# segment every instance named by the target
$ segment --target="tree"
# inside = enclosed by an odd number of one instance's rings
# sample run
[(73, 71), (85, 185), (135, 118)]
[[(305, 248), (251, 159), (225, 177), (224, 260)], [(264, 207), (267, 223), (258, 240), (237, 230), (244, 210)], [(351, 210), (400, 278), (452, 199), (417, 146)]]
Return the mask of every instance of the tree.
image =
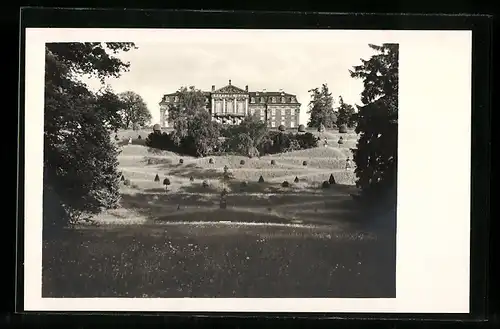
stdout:
[(119, 152), (110, 137), (111, 132), (119, 128), (120, 122), (119, 110), (120, 104), (118, 97), (108, 88), (101, 89), (98, 93), (92, 93), (78, 78), (85, 75), (99, 78), (102, 84), (107, 77), (116, 77), (128, 69), (129, 64), (112, 55), (122, 51), (128, 51), (136, 46), (132, 43), (47, 43), (45, 49), (46, 56), (45, 61), (44, 148), (44, 177), (43, 208), (44, 234), (54, 228), (60, 228), (81, 219), (86, 219), (106, 208), (114, 208), (119, 200), (118, 188), (120, 176), (117, 170), (118, 163), (117, 156)]
[(336, 123), (338, 126), (345, 125), (350, 128), (354, 127), (354, 122), (355, 124), (354, 118), (355, 110), (353, 106), (344, 102), (342, 97), (340, 95), (339, 100), (339, 104), (337, 117), (337, 121)]
[(132, 128), (132, 129), (136, 130), (140, 127), (143, 127), (151, 122), (152, 116), (148, 109), (146, 104), (142, 97), (136, 93), (132, 91), (127, 91), (119, 94), (120, 99), (123, 105), (122, 109), (120, 112), (123, 122), (123, 128), (128, 129)]
[(188, 87), (181, 87), (176, 94), (179, 98), (177, 103), (169, 107), (169, 119), (173, 124), (174, 130), (171, 136), (175, 144), (183, 149), (186, 153), (198, 156), (205, 156), (210, 154), (220, 147), (221, 126), (216, 122), (212, 120), (211, 116), (206, 107), (206, 97), (203, 92), (197, 89), (193, 86)]
[(354, 67), (350, 73), (353, 78), (362, 79), (364, 84), (364, 89), (361, 95), (363, 106), (359, 107), (356, 131), (360, 136), (354, 154), (354, 160), (356, 164), (357, 185), (362, 191), (361, 197), (365, 196), (364, 200), (371, 201), (380, 205), (395, 206), (396, 199), (398, 114), (398, 66), (399, 48), (398, 44), (383, 44), (382, 46), (368, 45), (378, 53), (367, 60), (362, 60), (362, 64)]
[(206, 107), (205, 96), (202, 91), (197, 89), (193, 86), (188, 87), (181, 87), (176, 94), (179, 98), (177, 103), (170, 106), (168, 110), (169, 120), (173, 123), (174, 131), (173, 138), (176, 144), (180, 144), (183, 139), (188, 136), (188, 123), (191, 117), (201, 111), (209, 113), (208, 112)]
[(255, 115), (247, 115), (240, 123), (240, 124), (232, 129), (233, 134), (228, 139), (229, 148), (243, 155), (252, 157), (260, 155), (257, 148), (266, 136), (268, 132), (268, 128), (266, 124), (260, 120), (260, 118)]
[(332, 95), (328, 88), (327, 84), (322, 84), (321, 88), (315, 88), (308, 91), (311, 93), (311, 100), (309, 104), (309, 109), (307, 113), (311, 115), (308, 123), (308, 127), (313, 127), (318, 128), (322, 125), (326, 128), (334, 128), (337, 120), (333, 106), (333, 100)]
[(189, 153), (198, 156), (206, 156), (211, 154), (220, 147), (221, 143), (220, 139), (221, 133), (221, 127), (217, 122), (213, 121), (208, 111), (198, 111), (187, 121), (186, 130), (186, 136), (181, 139), (181, 144), (184, 150), (189, 150)]

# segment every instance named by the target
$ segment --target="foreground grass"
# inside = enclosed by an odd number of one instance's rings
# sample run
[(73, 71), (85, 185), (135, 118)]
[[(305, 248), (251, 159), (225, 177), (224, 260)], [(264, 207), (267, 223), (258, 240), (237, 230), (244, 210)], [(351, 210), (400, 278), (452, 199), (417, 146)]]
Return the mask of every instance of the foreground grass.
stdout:
[(194, 225), (181, 225), (132, 226), (82, 229), (67, 232), (65, 236), (45, 242), (43, 250), (43, 297), (242, 297), (258, 298), (271, 297), (294, 298), (321, 297), (395, 297), (395, 245), (391, 234), (382, 237), (371, 234), (345, 234), (326, 227), (271, 226), (210, 224), (198, 223)]

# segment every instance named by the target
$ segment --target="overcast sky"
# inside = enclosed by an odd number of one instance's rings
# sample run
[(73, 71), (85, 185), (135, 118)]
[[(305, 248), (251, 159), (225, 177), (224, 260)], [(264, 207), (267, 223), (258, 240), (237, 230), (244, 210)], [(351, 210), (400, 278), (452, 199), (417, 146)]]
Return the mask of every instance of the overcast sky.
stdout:
[[(142, 96), (152, 114), (154, 123), (159, 121), (159, 103), (164, 93), (171, 93), (183, 86), (194, 86), (199, 89), (209, 91), (214, 84), (218, 88), (227, 85), (230, 78), (233, 85), (243, 88), (248, 84), (250, 92), (262, 90), (275, 91), (282, 89), (286, 92), (297, 95), (298, 101), (302, 103), (301, 110), (300, 123), (306, 124), (308, 117), (306, 112), (310, 99), (309, 90), (326, 82), (336, 102), (338, 102), (338, 96), (342, 96), (345, 102), (352, 104), (360, 104), (360, 94), (362, 90), (362, 81), (351, 78), (348, 70), (359, 64), (361, 58), (368, 59), (374, 52), (368, 47), (369, 43), (381, 44), (372, 40), (356, 38), (329, 42), (323, 39), (316, 42), (301, 42), (292, 38), (274, 43), (272, 38), (238, 41), (231, 40), (227, 42), (213, 37), (213, 42), (181, 42), (165, 40), (165, 42), (135, 42), (138, 48), (119, 55), (124, 61), (130, 61), (131, 69), (120, 77), (107, 80), (108, 84), (117, 92), (134, 91)], [(97, 86), (94, 80), (92, 87)]]

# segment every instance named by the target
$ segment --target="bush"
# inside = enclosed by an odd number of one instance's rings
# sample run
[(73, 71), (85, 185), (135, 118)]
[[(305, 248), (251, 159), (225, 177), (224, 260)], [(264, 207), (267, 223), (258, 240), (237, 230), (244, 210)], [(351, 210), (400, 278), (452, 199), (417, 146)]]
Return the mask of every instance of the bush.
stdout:
[(286, 129), (284, 125), (280, 125), (278, 128), (278, 130), (283, 132), (283, 131), (287, 130)]
[(303, 166), (307, 166), (308, 162), (307, 164), (307, 161), (304, 160), (303, 162)]
[(339, 146), (340, 145), (344, 143), (344, 141), (342, 137), (341, 136), (339, 140), (338, 141)]
[(153, 124), (153, 130), (154, 132), (158, 132), (161, 131), (161, 126), (159, 124), (155, 124), (154, 126)]
[(163, 182), (163, 185), (167, 185), (167, 186), (171, 184), (170, 180), (167, 178), (165, 178)]
[(194, 177), (192, 175), (190, 178), (191, 183), (192, 182), (194, 181)]
[(129, 179), (125, 179), (124, 181), (124, 185), (127, 186), (129, 186), (131, 182), (130, 181)]
[(117, 141), (119, 141), (119, 139), (118, 135), (115, 134), (114, 139)]
[(286, 188), (290, 186), (289, 182), (287, 181), (283, 181), (283, 184), (282, 182), (281, 186)]
[(142, 140), (142, 136), (140, 134), (138, 137), (138, 140)]
[(300, 124), (298, 128), (298, 132), (305, 132), (306, 130), (305, 126), (302, 124)]
[(160, 175), (156, 174), (154, 180), (155, 182), (159, 182), (160, 180), (159, 176)]
[(227, 165), (225, 165), (223, 169), (225, 174), (226, 172), (227, 174), (228, 169), (229, 169)]
[(334, 177), (332, 173), (329, 178), (329, 184), (336, 184), (335, 178)]
[(317, 130), (319, 132), (324, 132), (325, 130), (325, 126), (322, 124), (320, 124)]
[(205, 188), (207, 188), (209, 185), (207, 181), (205, 179), (202, 183), (202, 186)]
[(294, 180), (295, 183), (298, 183), (299, 182), (299, 178), (296, 176)]
[(271, 160), (271, 165), (275, 165), (276, 163), (276, 161), (275, 160)]
[(262, 175), (259, 177), (258, 183), (259, 182), (260, 183), (264, 183), (264, 179)]
[(299, 134), (295, 135), (295, 137), (299, 143), (301, 149), (307, 149), (317, 147), (318, 145), (319, 138), (315, 136), (312, 133), (308, 132), (304, 134)]
[(228, 192), (226, 188), (224, 188), (221, 193), (221, 196), (224, 196), (228, 194)]
[(328, 181), (324, 181), (322, 184), (322, 188), (329, 188), (330, 187), (330, 183)]
[(214, 162), (212, 158), (209, 159), (209, 164), (213, 164)]
[(245, 160), (241, 160), (240, 163), (240, 165), (245, 165)]
[(343, 125), (340, 125), (339, 129), (339, 133), (347, 133), (347, 126), (345, 124), (341, 124)]

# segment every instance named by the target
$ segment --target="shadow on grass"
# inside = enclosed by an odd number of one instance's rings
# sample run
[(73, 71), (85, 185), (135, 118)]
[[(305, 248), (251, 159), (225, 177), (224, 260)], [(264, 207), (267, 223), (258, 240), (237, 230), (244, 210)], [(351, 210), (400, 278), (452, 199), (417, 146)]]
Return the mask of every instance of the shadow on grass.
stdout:
[(218, 227), (211, 230), (213, 234), (206, 234), (207, 227), (187, 228), (168, 226), (153, 234), (148, 230), (125, 228), (109, 231), (100, 229), (76, 231), (56, 239), (44, 241), (42, 253), (42, 297), (67, 297), (180, 298), (184, 297), (255, 298), (395, 298), (395, 281), (396, 275), (395, 246), (380, 239), (317, 239), (294, 228), (251, 227), (240, 230)]

